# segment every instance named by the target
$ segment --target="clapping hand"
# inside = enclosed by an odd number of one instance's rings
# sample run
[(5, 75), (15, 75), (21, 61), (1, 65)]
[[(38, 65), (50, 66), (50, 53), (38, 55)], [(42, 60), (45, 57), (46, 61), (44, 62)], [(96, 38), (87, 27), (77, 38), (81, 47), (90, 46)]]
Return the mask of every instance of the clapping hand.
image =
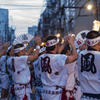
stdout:
[(73, 34), (69, 34), (68, 38), (68, 42), (69, 44), (73, 44), (75, 40), (75, 35)]

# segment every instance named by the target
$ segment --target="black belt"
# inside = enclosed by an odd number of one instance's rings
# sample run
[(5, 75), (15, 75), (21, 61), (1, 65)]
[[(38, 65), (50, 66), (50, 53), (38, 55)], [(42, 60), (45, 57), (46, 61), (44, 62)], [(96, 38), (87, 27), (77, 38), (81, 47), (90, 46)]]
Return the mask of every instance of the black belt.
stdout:
[(100, 94), (93, 94), (87, 93), (83, 93), (83, 95), (94, 98), (100, 99)]

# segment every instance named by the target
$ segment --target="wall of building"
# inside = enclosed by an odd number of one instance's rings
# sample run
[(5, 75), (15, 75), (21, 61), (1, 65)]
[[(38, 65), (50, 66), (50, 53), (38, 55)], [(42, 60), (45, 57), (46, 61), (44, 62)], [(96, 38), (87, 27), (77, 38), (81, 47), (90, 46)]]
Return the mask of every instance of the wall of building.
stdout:
[(6, 9), (1, 9), (0, 7), (0, 35), (3, 39), (3, 43), (8, 41), (7, 38), (7, 36), (9, 32), (8, 25), (9, 23), (8, 20), (9, 22), (8, 17), (8, 10)]
[(32, 27), (28, 27), (28, 34), (30, 34), (34, 36), (36, 31), (37, 31), (37, 26), (33, 25)]
[[(76, 34), (83, 30), (92, 30), (93, 28), (93, 20), (94, 22), (93, 10), (88, 10), (83, 8), (82, 7), (80, 11), (80, 9), (75, 9), (75, 16), (76, 20), (75, 18), (74, 32)], [(84, 5), (84, 3), (88, 0), (82, 0), (75, 6), (80, 7)], [(92, 4), (93, 4), (92, 0), (91, 2), (88, 2)], [(88, 3), (87, 2), (87, 4), (88, 4)], [(80, 13), (79, 14), (79, 12), (80, 12)]]
[[(95, 18), (94, 15), (94, 8), (90, 10), (87, 10), (86, 8), (88, 4), (92, 4), (90, 5), (94, 6), (94, 3), (96, 0), (89, 0), (91, 1), (87, 0), (47, 0), (47, 7), (43, 13), (41, 14), (41, 18), (39, 23), (38, 30), (42, 35), (43, 36), (45, 36), (51, 34), (55, 34), (59, 32), (60, 33), (62, 37), (67, 34), (70, 33), (76, 34), (83, 30), (92, 30), (93, 28), (93, 22)], [(99, 11), (100, 5), (100, 0), (97, 0), (97, 4), (98, 8), (98, 20), (100, 20), (100, 9)], [(48, 24), (48, 26), (45, 25)], [(47, 34), (48, 33), (50, 34)]]
[(15, 29), (13, 27), (9, 27), (9, 31), (8, 40), (10, 44), (10, 46), (13, 42), (15, 38)]
[[(30, 34), (34, 36), (35, 36), (35, 34), (37, 31), (37, 26), (33, 25), (32, 27), (28, 27), (28, 34)], [(32, 46), (34, 44), (34, 40), (32, 40), (29, 44), (29, 46)]]

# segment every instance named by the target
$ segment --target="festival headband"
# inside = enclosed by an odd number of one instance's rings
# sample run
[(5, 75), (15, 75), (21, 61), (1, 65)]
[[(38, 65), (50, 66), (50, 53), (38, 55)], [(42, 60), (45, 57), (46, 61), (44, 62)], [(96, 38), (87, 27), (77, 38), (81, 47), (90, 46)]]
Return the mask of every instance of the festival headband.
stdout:
[(92, 39), (86, 39), (86, 44), (89, 46), (93, 46), (97, 44), (100, 40), (100, 35), (99, 37)]
[(53, 39), (52, 40), (48, 40), (46, 43), (46, 47), (50, 47), (53, 46), (59, 42), (59, 41), (58, 37), (57, 40)]
[(39, 51), (39, 53), (41, 53), (46, 50), (46, 47), (42, 47)]
[(6, 51), (6, 55), (12, 47), (12, 46), (13, 45), (9, 46), (7, 50)]
[(15, 49), (14, 48), (14, 53), (17, 53), (22, 50), (26, 48), (26, 45), (23, 45), (25, 46)]

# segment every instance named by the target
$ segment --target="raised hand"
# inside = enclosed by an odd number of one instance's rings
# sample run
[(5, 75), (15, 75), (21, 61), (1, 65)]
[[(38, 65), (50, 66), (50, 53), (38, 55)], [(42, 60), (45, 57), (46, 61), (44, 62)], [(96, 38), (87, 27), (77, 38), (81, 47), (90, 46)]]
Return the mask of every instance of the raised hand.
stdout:
[(3, 49), (8, 49), (9, 45), (9, 42), (3, 44)]
[(41, 38), (42, 37), (38, 36), (33, 40), (35, 41), (37, 45), (41, 45)]
[(68, 37), (68, 42), (69, 44), (73, 44), (75, 40), (75, 35), (74, 34), (70, 34)]

